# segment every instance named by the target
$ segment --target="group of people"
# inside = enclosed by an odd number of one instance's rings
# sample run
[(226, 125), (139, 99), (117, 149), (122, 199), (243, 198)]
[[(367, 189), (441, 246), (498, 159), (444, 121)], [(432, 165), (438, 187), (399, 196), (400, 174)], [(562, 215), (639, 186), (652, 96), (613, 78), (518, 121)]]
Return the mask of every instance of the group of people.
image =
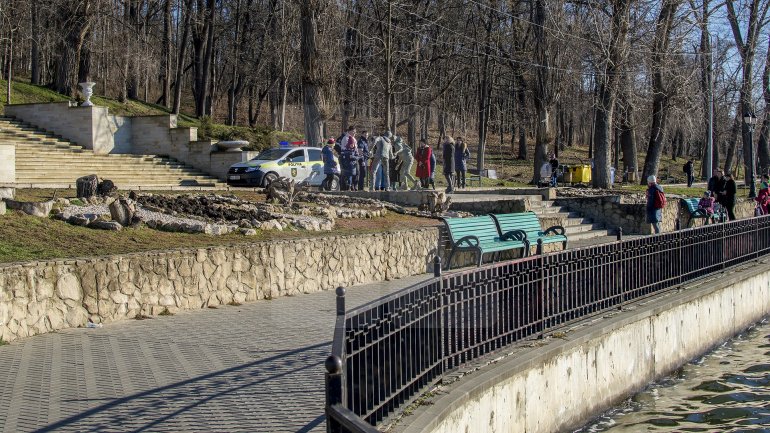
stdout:
[[(363, 190), (368, 182), (369, 191), (407, 190), (411, 182), (411, 189), (435, 187), (434, 175), (436, 164), (436, 155), (424, 139), (420, 140), (418, 147), (414, 152), (404, 140), (388, 131), (375, 138), (370, 148), (368, 131), (364, 131), (356, 138), (356, 128), (352, 125), (341, 137), (328, 139), (321, 152), (325, 176), (324, 185), (329, 188), (335, 176), (339, 176), (340, 190)], [(447, 192), (452, 192), (454, 187), (466, 188), (467, 159), (470, 155), (468, 148), (461, 138), (456, 141), (450, 137), (444, 137), (442, 150), (444, 173), (448, 183)], [(412, 168), (416, 165), (416, 180), (412, 173)]]
[(729, 220), (736, 220), (734, 211), (736, 200), (737, 186), (735, 180), (730, 172), (725, 173), (720, 169), (714, 169), (712, 177), (708, 180), (707, 189), (701, 202), (706, 206), (710, 200), (712, 204), (711, 208), (704, 208), (708, 214), (713, 214), (713, 203), (717, 203), (724, 207), (727, 213)]
[(467, 160), (471, 156), (467, 146), (461, 136), (456, 140), (449, 136), (445, 136), (443, 140), (442, 148), (443, 160), (443, 173), (447, 183), (447, 187), (446, 191), (449, 193), (453, 192), (455, 188), (466, 188), (467, 166)]

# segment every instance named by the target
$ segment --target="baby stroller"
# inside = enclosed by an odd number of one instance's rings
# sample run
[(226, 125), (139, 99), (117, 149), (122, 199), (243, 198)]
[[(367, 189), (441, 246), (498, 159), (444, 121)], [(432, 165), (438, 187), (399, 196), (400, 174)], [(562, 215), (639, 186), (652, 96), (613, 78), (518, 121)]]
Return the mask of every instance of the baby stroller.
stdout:
[(723, 223), (727, 221), (727, 212), (726, 208), (719, 203), (714, 203), (714, 213), (712, 217), (712, 220), (717, 223)]

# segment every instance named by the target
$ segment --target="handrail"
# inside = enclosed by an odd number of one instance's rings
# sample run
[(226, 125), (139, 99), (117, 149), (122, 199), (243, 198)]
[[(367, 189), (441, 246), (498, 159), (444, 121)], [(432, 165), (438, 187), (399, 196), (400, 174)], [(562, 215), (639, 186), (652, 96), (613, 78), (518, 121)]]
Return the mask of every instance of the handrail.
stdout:
[(685, 282), (770, 253), (770, 215), (632, 239), (619, 239), (611, 243), (565, 250), (441, 274), (437, 272), (434, 277), (346, 312), (343, 288), (337, 288), (337, 317), (331, 355), (327, 360), (327, 428), (330, 433), (362, 433), (361, 424), (349, 424), (350, 413), (367, 426), (375, 425), (442, 377), (445, 372), (516, 341), (538, 337), (576, 321), (622, 307), (627, 302), (655, 295)]

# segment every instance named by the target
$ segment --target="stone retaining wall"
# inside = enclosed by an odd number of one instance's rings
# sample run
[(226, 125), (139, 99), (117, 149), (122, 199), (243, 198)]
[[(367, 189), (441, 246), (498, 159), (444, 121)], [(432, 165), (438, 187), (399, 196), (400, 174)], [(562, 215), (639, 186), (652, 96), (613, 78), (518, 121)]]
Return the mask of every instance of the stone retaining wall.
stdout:
[(670, 292), (621, 313), (607, 314), (599, 321), (583, 327), (573, 327), (559, 336), (522, 344), (507, 350), (511, 355), (468, 375), (426, 398), (417, 408), (390, 431), (396, 433), (439, 433), (484, 431), (541, 433), (572, 431), (642, 388), (760, 320), (770, 312), (770, 264), (752, 264), (739, 271), (686, 284), (677, 292)]
[[(616, 231), (618, 227), (622, 227), (624, 234), (652, 234), (652, 226), (646, 222), (646, 205), (642, 203), (624, 203), (622, 196), (602, 196), (600, 197), (559, 198), (555, 201), (556, 205), (563, 206), (575, 211), (591, 219), (596, 223), (601, 223), (612, 232)], [(663, 210), (663, 218), (661, 225), (661, 232), (670, 232), (675, 231), (677, 218), (681, 228), (687, 228), (690, 221), (689, 214), (679, 198), (667, 198), (667, 204)], [(746, 199), (738, 200), (735, 209), (736, 217), (740, 219), (753, 216), (754, 202)], [(702, 225), (704, 220), (696, 220), (693, 226)]]
[(432, 265), (438, 246), (439, 231), (436, 227), (396, 232), (350, 236), (337, 236), (173, 251), (141, 253), (85, 259), (46, 261), (0, 265), (0, 337), (5, 341), (67, 328), (85, 326), (89, 320), (98, 323), (134, 318), (138, 315), (155, 315), (167, 309), (171, 312), (189, 309), (197, 309), (235, 302), (239, 303), (331, 289), (339, 285), (346, 286), (394, 279), (432, 271)]

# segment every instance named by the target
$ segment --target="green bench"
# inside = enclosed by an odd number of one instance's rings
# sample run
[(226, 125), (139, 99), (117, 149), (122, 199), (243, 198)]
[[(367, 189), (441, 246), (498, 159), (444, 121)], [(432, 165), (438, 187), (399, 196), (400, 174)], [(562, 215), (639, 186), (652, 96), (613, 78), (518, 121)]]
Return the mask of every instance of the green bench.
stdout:
[(471, 251), (477, 254), (477, 263), (480, 267), (484, 255), (494, 254), (513, 249), (525, 249), (525, 256), (528, 251), (528, 244), (525, 232), (520, 230), (512, 230), (504, 235), (500, 234), (496, 223), (490, 215), (462, 218), (442, 218), (445, 225), (452, 245), (451, 250), (445, 265), (446, 269), (450, 269), (453, 256), (458, 252)]
[[(525, 241), (526, 245), (526, 251), (529, 252), (530, 246), (538, 244), (538, 240), (542, 240), (542, 245), (553, 243), (561, 242), (566, 250), (568, 241), (564, 227), (560, 226), (553, 226), (543, 231), (536, 213), (530, 212), (491, 215), (497, 225), (499, 233), (503, 235), (510, 233), (524, 232), (526, 236)], [(542, 254), (542, 251), (537, 252)]]
[(715, 210), (714, 214), (710, 215), (703, 209), (699, 208), (698, 205), (700, 199), (696, 198), (687, 198), (682, 200), (682, 202), (686, 208), (689, 213), (690, 218), (688, 224), (690, 228), (696, 219), (704, 219), (706, 225), (709, 221), (713, 222), (717, 222), (722, 218)]

